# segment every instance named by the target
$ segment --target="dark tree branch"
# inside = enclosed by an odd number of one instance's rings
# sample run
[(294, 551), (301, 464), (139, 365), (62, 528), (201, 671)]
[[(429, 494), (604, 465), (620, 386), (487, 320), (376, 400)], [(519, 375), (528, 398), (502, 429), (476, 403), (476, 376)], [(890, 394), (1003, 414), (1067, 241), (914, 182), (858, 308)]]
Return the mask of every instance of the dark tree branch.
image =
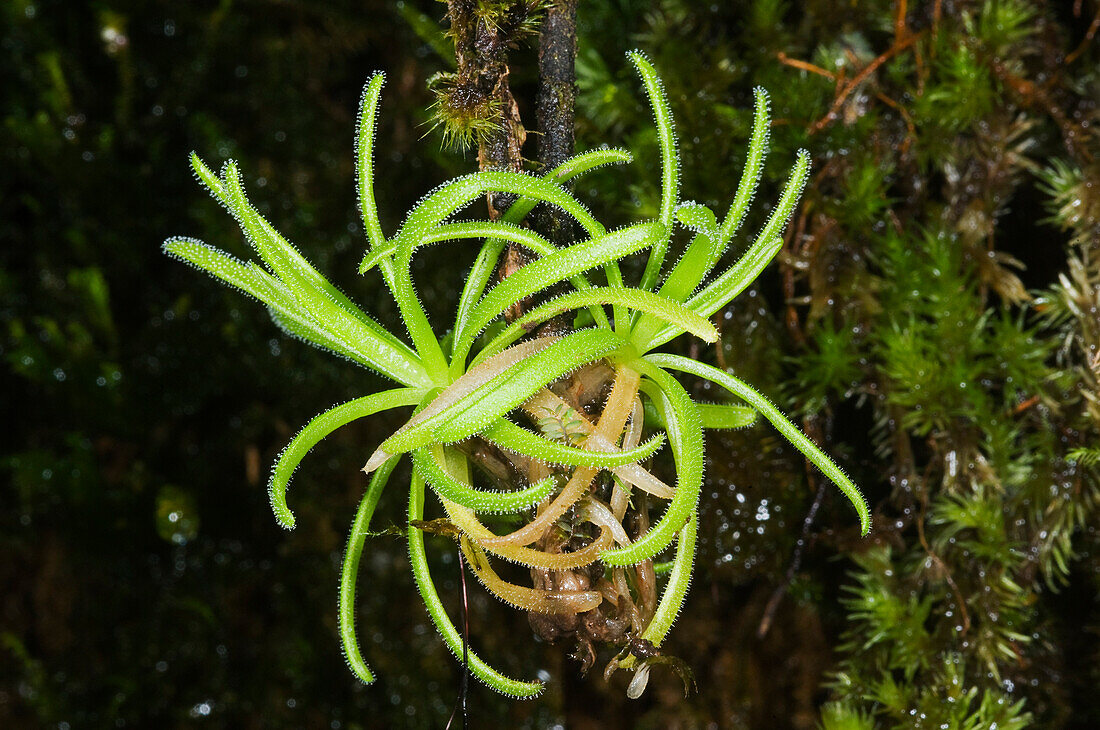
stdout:
[[(536, 106), (538, 130), (538, 159), (544, 171), (548, 171), (559, 165), (575, 153), (575, 60), (577, 48), (576, 29), (577, 0), (562, 0), (548, 8), (539, 36), (539, 84)], [(573, 240), (574, 228), (572, 218), (559, 209), (542, 206), (536, 220), (536, 227), (559, 247)]]
[(552, 169), (574, 154), (575, 140), (574, 128), (575, 116), (575, 59), (577, 50), (576, 27), (576, 0), (562, 0), (549, 8), (542, 25), (539, 40), (539, 70), (540, 80), (536, 104), (537, 122), (540, 135), (538, 142), (538, 158), (544, 169)]
[[(552, 170), (573, 155), (575, 150), (575, 61), (577, 49), (576, 26), (577, 0), (560, 0), (548, 8), (540, 30), (539, 41), (539, 84), (536, 102), (538, 137), (538, 160), (543, 171)], [(532, 215), (533, 227), (558, 246), (566, 245), (574, 240), (576, 228), (572, 218), (559, 209), (544, 205), (537, 208)], [(560, 316), (548, 322), (543, 329), (556, 330), (568, 329), (567, 318)]]

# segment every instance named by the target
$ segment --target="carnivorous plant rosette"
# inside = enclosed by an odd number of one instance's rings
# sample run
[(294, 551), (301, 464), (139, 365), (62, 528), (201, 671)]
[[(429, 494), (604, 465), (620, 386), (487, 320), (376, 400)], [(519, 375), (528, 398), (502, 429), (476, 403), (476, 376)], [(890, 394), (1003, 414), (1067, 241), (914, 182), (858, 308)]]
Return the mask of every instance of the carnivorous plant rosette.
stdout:
[[(782, 232), (808, 175), (809, 157), (801, 151), (779, 200), (753, 242), (735, 263), (711, 277), (748, 210), (767, 153), (768, 97), (759, 88), (748, 160), (728, 212), (721, 221), (706, 205), (679, 201), (679, 164), (671, 111), (653, 66), (638, 52), (630, 54), (654, 111), (662, 161), (659, 217), (608, 232), (563, 185), (598, 166), (630, 162), (625, 150), (601, 149), (578, 155), (540, 177), (512, 172), (479, 172), (447, 182), (418, 202), (392, 237), (384, 236), (375, 206), (373, 144), (383, 75), (372, 76), (362, 96), (356, 151), (360, 209), (369, 244), (360, 273), (379, 273), (394, 298), (407, 328), (408, 342), (380, 326), (314, 269), (252, 206), (232, 160), (216, 175), (194, 154), (191, 162), (200, 181), (237, 220), (262, 263), (241, 261), (193, 239), (171, 238), (164, 249), (262, 301), (284, 331), (393, 379), (399, 386), (336, 406), (311, 420), (278, 457), (270, 478), (270, 499), (277, 520), (289, 529), (295, 525), (285, 494), (294, 469), (314, 445), (340, 426), (390, 409), (413, 408), (411, 418), (377, 448), (364, 467), (371, 479), (353, 522), (341, 574), (338, 609), (341, 638), (351, 670), (366, 683), (374, 680), (356, 639), (354, 604), (359, 562), (376, 506), (400, 457), (408, 453), (413, 465), (408, 494), (408, 544), (415, 583), (444, 641), (491, 688), (513, 697), (534, 697), (543, 685), (503, 676), (470, 650), (443, 608), (427, 564), (424, 531), (446, 534), (457, 540), (471, 569), (488, 591), (511, 605), (547, 618), (539, 633), (624, 646), (606, 670), (633, 669), (630, 695), (640, 694), (652, 665), (670, 661), (659, 650), (684, 601), (692, 572), (704, 461), (704, 429), (744, 427), (761, 414), (851, 499), (866, 534), (869, 512), (857, 488), (832, 461), (750, 385), (717, 367), (656, 349), (685, 332), (714, 343), (718, 334), (708, 319), (746, 288), (779, 252)], [(422, 245), (478, 240), (481, 248), (466, 280), (449, 333), (436, 334), (414, 290), (410, 261)], [(584, 236), (562, 248), (519, 224), (538, 203), (557, 207), (574, 218)], [(501, 191), (517, 198), (499, 221), (454, 221), (454, 216), (477, 198)], [(747, 404), (696, 404), (674, 372), (705, 378)], [(524, 247), (534, 260), (490, 286), (503, 249), (508, 244)], [(505, 582), (491, 566), (496, 557), (531, 568), (535, 587)], [(667, 442), (676, 469), (667, 483), (643, 465)], [(618, 261), (638, 253), (648, 257), (638, 285), (626, 286)], [(527, 310), (510, 322), (504, 315), (513, 305), (565, 284), (569, 290)], [(491, 457), (509, 470), (488, 489), (473, 474)], [(446, 518), (424, 522), (426, 484), (436, 494)], [(665, 265), (677, 226), (691, 233), (677, 262)], [(575, 327), (545, 332), (539, 325), (573, 312)], [(653, 559), (672, 548), (661, 595)], [(666, 505), (650, 525), (649, 503)]]

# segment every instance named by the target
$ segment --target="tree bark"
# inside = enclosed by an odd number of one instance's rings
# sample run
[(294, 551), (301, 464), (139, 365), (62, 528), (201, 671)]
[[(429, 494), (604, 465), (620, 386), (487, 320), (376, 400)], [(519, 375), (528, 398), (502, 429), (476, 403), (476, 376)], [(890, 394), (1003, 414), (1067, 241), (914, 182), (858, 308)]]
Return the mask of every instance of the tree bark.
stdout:
[[(548, 171), (558, 166), (575, 153), (575, 61), (577, 49), (576, 26), (577, 0), (560, 0), (548, 9), (539, 35), (539, 85), (536, 103), (537, 124), (540, 135), (538, 139), (538, 158), (543, 170)], [(574, 226), (572, 218), (559, 209), (542, 206), (536, 223), (539, 229), (556, 245), (564, 245), (573, 240)]]
[[(480, 138), (478, 148), (479, 170), (522, 171), (522, 149), (526, 136), (515, 100), (510, 89), (507, 51), (517, 27), (526, 16), (526, 3), (519, 0), (513, 4), (514, 19), (504, 23), (492, 22), (476, 13), (476, 3), (472, 0), (448, 0), (448, 9), (455, 46), (457, 66), (456, 85), (493, 99), (499, 110), (499, 123), (495, 129)], [(497, 220), (510, 204), (514, 196), (498, 193), (487, 196), (491, 220)]]

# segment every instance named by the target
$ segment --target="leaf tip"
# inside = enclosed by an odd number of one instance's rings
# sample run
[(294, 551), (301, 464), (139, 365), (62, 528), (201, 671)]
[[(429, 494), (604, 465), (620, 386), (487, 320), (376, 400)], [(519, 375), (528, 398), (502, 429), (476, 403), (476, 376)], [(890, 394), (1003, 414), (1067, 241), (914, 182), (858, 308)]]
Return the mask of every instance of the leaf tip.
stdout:
[(270, 496), (271, 506), (277, 522), (282, 527), (288, 530), (293, 530), (296, 526), (296, 518), (285, 502), (285, 496), (279, 493), (272, 484), (269, 496)]
[(381, 466), (393, 455), (384, 450), (383, 448), (379, 447), (370, 457), (362, 469), (365, 474), (370, 474)]

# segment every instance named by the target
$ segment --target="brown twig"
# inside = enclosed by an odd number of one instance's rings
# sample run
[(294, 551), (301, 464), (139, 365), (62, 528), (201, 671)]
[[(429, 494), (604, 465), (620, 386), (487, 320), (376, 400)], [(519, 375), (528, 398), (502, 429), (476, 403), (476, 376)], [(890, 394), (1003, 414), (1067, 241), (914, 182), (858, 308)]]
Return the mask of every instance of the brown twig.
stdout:
[(577, 0), (561, 0), (552, 4), (546, 12), (539, 35), (539, 84), (536, 101), (536, 111), (539, 134), (538, 141), (538, 158), (542, 167), (547, 170), (557, 166), (573, 155), (575, 144), (575, 87), (576, 83), (575, 60), (577, 49), (576, 18)]
[(837, 75), (821, 67), (811, 63), (791, 58), (781, 51), (777, 53), (778, 60), (783, 64), (789, 66), (805, 71), (826, 77), (832, 80), (837, 80)]
[(1012, 415), (1016, 416), (1033, 407), (1040, 402), (1040, 395), (1034, 395), (1013, 408)]
[(890, 48), (867, 65), (843, 87), (836, 97), (829, 111), (821, 118), (811, 125), (809, 131), (811, 135), (820, 131), (830, 124), (836, 118), (840, 108), (855, 89), (888, 60), (911, 46), (922, 37), (923, 33), (911, 35), (900, 41), (894, 43)]
[(915, 69), (917, 80), (916, 96), (922, 97), (924, 93), (926, 79), (928, 74), (927, 66), (924, 62), (920, 46), (914, 48), (914, 55)]
[[(493, 98), (500, 110), (499, 127), (479, 139), (478, 151), (479, 169), (484, 170), (498, 170), (521, 171), (523, 162), (521, 149), (525, 139), (525, 132), (519, 117), (518, 107), (510, 90), (507, 52), (515, 29), (503, 27), (480, 15), (475, 3), (468, 0), (448, 0), (449, 35), (454, 39), (456, 62), (456, 84), (468, 88), (470, 92)], [(497, 219), (507, 207), (507, 196), (489, 195), (490, 218)]]
[(895, 44), (900, 42), (908, 35), (908, 31), (905, 20), (907, 12), (907, 0), (898, 0), (895, 15), (894, 25), (895, 37)]
[[(507, 51), (512, 40), (504, 28), (480, 16), (476, 5), (469, 0), (448, 0), (448, 13), (456, 54), (458, 84), (476, 91), (479, 95), (492, 98), (499, 111), (499, 125), (478, 140), (478, 161), (480, 171), (493, 170), (520, 172), (523, 166), (522, 147), (526, 137), (516, 102), (510, 90)], [(502, 279), (525, 263), (524, 254), (515, 246), (509, 244), (498, 270), (498, 277)], [(510, 194), (490, 193), (486, 196), (490, 219), (498, 220), (514, 199)], [(511, 306), (505, 315), (509, 322), (523, 315), (524, 301)]]
[[(840, 83), (843, 77), (814, 64), (787, 56), (784, 52), (780, 51), (776, 54), (778, 59), (782, 64), (824, 77)], [(907, 127), (908, 135), (901, 149), (903, 154), (907, 151), (912, 141), (916, 137), (915, 126), (908, 112), (897, 102), (879, 91), (875, 97), (897, 111), (902, 117)]]
[[(541, 170), (545, 172), (557, 167), (575, 153), (575, 91), (576, 83), (575, 60), (577, 48), (576, 22), (577, 0), (561, 0), (550, 5), (542, 22), (539, 35), (539, 82), (536, 99), (538, 158)], [(558, 247), (563, 247), (574, 241), (576, 228), (572, 217), (559, 208), (541, 204), (531, 214), (531, 226)], [(563, 313), (543, 325), (540, 331), (557, 333), (570, 330), (571, 318)], [(516, 247), (510, 243), (509, 252)]]
[(1066, 149), (1075, 157), (1091, 161), (1092, 157), (1091, 153), (1076, 141), (1084, 136), (1079, 133), (1080, 127), (1069, 119), (1062, 107), (1053, 100), (1048, 91), (1058, 76), (1054, 76), (1045, 84), (1037, 84), (1014, 74), (1003, 64), (996, 60), (990, 60), (989, 65), (995, 76), (1009, 87), (1019, 98), (1022, 103), (1028, 106), (1037, 106), (1045, 111), (1053, 119), (1060, 129)]
[[(1082, 41), (1074, 51), (1067, 55), (1064, 61), (1064, 65), (1070, 65), (1082, 54), (1100, 29), (1100, 8), (1093, 19)], [(1074, 10), (1080, 11), (1079, 7)]]

